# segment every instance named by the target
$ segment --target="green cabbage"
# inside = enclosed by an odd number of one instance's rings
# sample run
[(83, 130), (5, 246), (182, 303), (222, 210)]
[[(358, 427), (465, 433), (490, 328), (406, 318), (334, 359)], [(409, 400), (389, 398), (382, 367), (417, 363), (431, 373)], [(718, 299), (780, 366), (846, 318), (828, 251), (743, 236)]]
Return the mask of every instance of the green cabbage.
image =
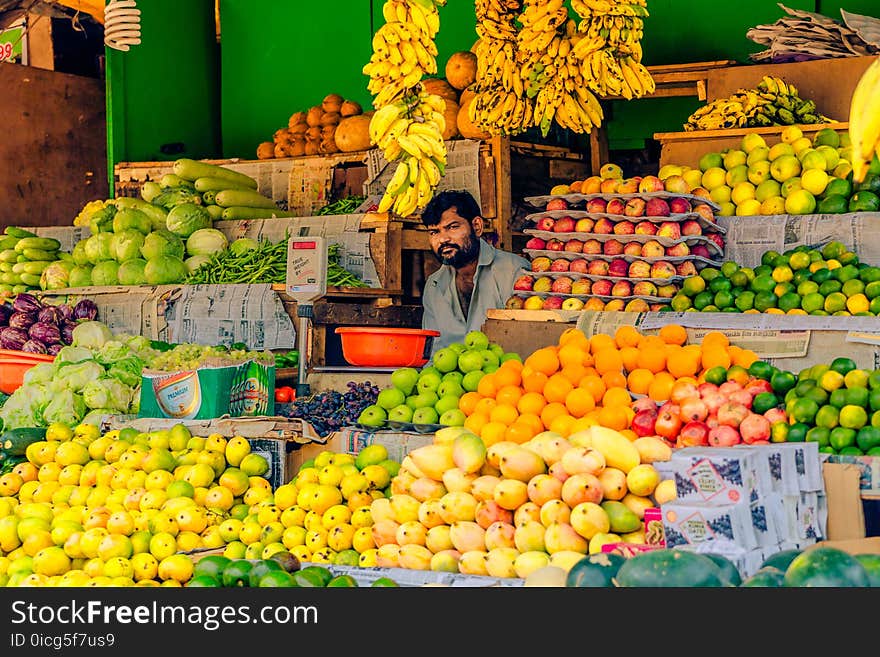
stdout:
[(100, 377), (104, 376), (104, 369), (96, 360), (86, 360), (85, 361), (64, 365), (59, 368), (56, 376), (52, 382), (52, 387), (57, 391), (69, 389), (75, 392), (79, 392), (91, 381), (95, 380)]
[(171, 284), (181, 282), (189, 275), (186, 266), (183, 261), (178, 257), (166, 255), (148, 259), (144, 271), (145, 278), (148, 285), (160, 285)]
[(130, 387), (113, 378), (104, 378), (91, 381), (82, 389), (83, 400), (89, 409), (113, 409), (118, 412), (125, 412), (131, 403), (132, 391)]
[(134, 258), (121, 263), (117, 272), (117, 276), (120, 284), (129, 286), (132, 285), (142, 285), (146, 283), (144, 272), (146, 261), (140, 258)]
[(250, 238), (239, 238), (232, 242), (228, 249), (235, 255), (242, 255), (248, 252), (256, 249), (260, 246), (258, 242)]
[(142, 378), (142, 373), (144, 366), (144, 362), (139, 358), (135, 356), (131, 356), (112, 363), (107, 372), (109, 376), (118, 380), (122, 383), (128, 386), (133, 387), (140, 385)]
[(168, 230), (175, 234), (185, 238), (188, 237), (198, 230), (212, 227), (212, 219), (207, 210), (203, 207), (194, 203), (184, 203), (175, 206), (170, 210), (166, 219), (166, 225)]
[(112, 247), (114, 234), (109, 232), (103, 232), (90, 236), (85, 242), (85, 255), (89, 263), (96, 264), (101, 261), (114, 259)]
[(127, 230), (135, 230), (139, 232), (143, 235), (147, 235), (152, 229), (152, 223), (150, 217), (141, 210), (131, 208), (118, 211), (113, 220), (113, 232), (117, 234)]
[(163, 229), (152, 232), (146, 236), (143, 246), (141, 248), (141, 254), (144, 259), (148, 261), (153, 258), (166, 255), (173, 256), (182, 259), (184, 256), (184, 244), (181, 238), (168, 230)]
[(92, 264), (87, 255), (85, 246), (88, 238), (77, 242), (72, 251), (72, 258), (75, 264), (82, 266)]
[(69, 287), (69, 277), (70, 273), (74, 267), (73, 261), (59, 260), (53, 262), (44, 269), (40, 277), (40, 287), (44, 290), (50, 290), (61, 289)]
[(28, 385), (42, 383), (50, 383), (53, 379), (58, 369), (55, 363), (41, 363), (27, 370), (23, 376), (23, 384)]
[(88, 265), (78, 265), (72, 269), (68, 278), (68, 285), (73, 288), (80, 287), (87, 287), (92, 285), (91, 278), (91, 274), (93, 267)]
[(209, 256), (224, 250), (228, 246), (228, 241), (225, 235), (219, 230), (212, 228), (202, 228), (192, 233), (186, 240), (186, 251), (191, 256), (195, 256), (202, 255)]
[(195, 255), (186, 259), (184, 262), (187, 268), (187, 271), (191, 274), (197, 270), (204, 264), (210, 262), (210, 257), (206, 255)]
[(145, 237), (142, 233), (134, 229), (128, 229), (114, 234), (112, 247), (115, 260), (120, 263), (140, 257), (140, 250), (144, 243)]
[(98, 286), (112, 286), (118, 284), (118, 278), (117, 273), (119, 265), (116, 261), (110, 260), (105, 260), (97, 263), (93, 268), (91, 272), (91, 280), (93, 285)]
[(98, 321), (86, 321), (78, 324), (73, 330), (73, 338), (72, 345), (83, 347), (93, 350), (100, 350), (106, 342), (113, 340), (113, 335), (107, 326)]
[(60, 366), (61, 365), (77, 363), (93, 359), (93, 355), (91, 351), (83, 347), (65, 346), (57, 354), (54, 362)]
[(48, 425), (52, 423), (57, 422), (70, 426), (78, 424), (86, 412), (86, 409), (83, 397), (75, 393), (71, 389), (67, 389), (55, 394), (52, 400), (43, 411), (42, 416), (44, 423)]

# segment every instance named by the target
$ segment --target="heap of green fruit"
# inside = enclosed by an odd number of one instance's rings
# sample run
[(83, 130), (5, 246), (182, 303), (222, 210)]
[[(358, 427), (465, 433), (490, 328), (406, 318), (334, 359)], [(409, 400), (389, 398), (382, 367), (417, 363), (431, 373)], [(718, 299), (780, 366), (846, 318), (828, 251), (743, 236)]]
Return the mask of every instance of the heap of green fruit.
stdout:
[[(853, 184), (851, 172), (852, 150), (847, 132), (822, 127), (810, 140), (798, 126), (788, 126), (781, 130), (781, 142), (771, 145), (758, 133), (745, 134), (739, 147), (704, 154), (699, 161), (699, 172), (694, 171), (688, 181), (694, 187), (701, 187), (708, 191), (709, 198), (721, 206), (718, 216), (740, 216), (794, 214), (831, 214), (851, 212), (876, 211), (880, 208), (880, 161), (876, 156), (863, 183)], [(676, 173), (668, 165), (664, 174)]]
[(250, 588), (289, 587), (327, 588), (342, 587), (358, 587), (357, 581), (351, 575), (335, 575), (328, 569), (319, 565), (311, 565), (303, 567), (299, 559), (288, 552), (276, 552), (270, 558), (257, 560), (233, 559), (220, 555), (209, 555), (198, 560), (195, 565), (192, 579), (187, 583), (186, 587), (246, 587)]
[(130, 586), (183, 585), (193, 576), (193, 564), (186, 552), (201, 548), (219, 548), (225, 544), (218, 526), (229, 517), (246, 518), (252, 506), (272, 496), (269, 481), (262, 476), (270, 468), (264, 457), (251, 452), (249, 442), (239, 435), (228, 440), (218, 433), (203, 437), (193, 436), (184, 425), (145, 434), (129, 428), (101, 434), (96, 425), (80, 424), (74, 430), (57, 422), (45, 430), (17, 429), (3, 434), (4, 448), (23, 450), (27, 460), (17, 464), (12, 471), (0, 476), (0, 584), (10, 586)]
[(483, 375), (496, 371), (502, 362), (512, 359), (521, 360), (519, 355), (505, 352), (501, 346), (490, 342), (487, 336), (480, 331), (471, 331), (465, 337), (463, 343), (455, 342), (434, 352), (431, 364), (419, 370), (410, 367), (397, 369), (391, 375), (391, 386), (380, 391), (376, 403), (364, 409), (358, 418), (358, 424), (372, 428), (380, 428), (389, 422), (402, 424), (425, 425), (462, 426), (467, 416), (458, 407), (460, 397), (467, 392), (475, 391)]
[(789, 421), (787, 426), (774, 426), (771, 439), (776, 442), (810, 441), (819, 443), (819, 451), (832, 454), (880, 456), (880, 368), (872, 371), (857, 368), (852, 358), (838, 357), (828, 363), (815, 365), (796, 374), (787, 373), (787, 388), (783, 400)]
[(819, 249), (800, 246), (780, 254), (771, 250), (762, 254), (760, 265), (754, 268), (742, 267), (732, 261), (725, 262), (718, 268), (707, 267), (683, 281), (680, 292), (671, 300), (670, 309), (676, 311), (766, 313), (802, 315), (874, 316), (880, 313), (880, 268), (859, 262), (858, 256), (839, 242), (833, 240)]
[(314, 458), (303, 463), (292, 481), (277, 488), (274, 493), (249, 508), (247, 515), (241, 518), (228, 518), (218, 526), (220, 537), (227, 543), (223, 555), (230, 559), (267, 559), (278, 553), (288, 552), (301, 562), (324, 563), (348, 566), (375, 566), (375, 557), (369, 554), (374, 545), (370, 529), (372, 522), (370, 507), (374, 499), (390, 495), (390, 484), (401, 465), (389, 459), (387, 449), (378, 443), (364, 448), (356, 455), (323, 451)]

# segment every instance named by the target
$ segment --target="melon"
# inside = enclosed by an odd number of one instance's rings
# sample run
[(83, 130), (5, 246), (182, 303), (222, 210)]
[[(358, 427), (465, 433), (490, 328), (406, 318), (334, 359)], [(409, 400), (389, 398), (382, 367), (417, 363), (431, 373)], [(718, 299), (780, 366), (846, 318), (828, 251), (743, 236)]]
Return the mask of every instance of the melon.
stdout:
[(445, 109), (444, 113), (445, 123), (445, 129), (443, 133), (443, 140), (449, 140), (459, 136), (460, 134), (457, 124), (457, 119), (460, 107), (456, 102), (447, 99), (445, 102)]
[(360, 104), (354, 101), (347, 100), (342, 103), (340, 110), (340, 113), (343, 118), (362, 114), (363, 112), (362, 108)]
[(776, 588), (783, 587), (784, 581), (784, 572), (773, 566), (763, 566), (751, 576), (742, 583), (740, 587), (753, 587)]
[(447, 80), (440, 78), (427, 78), (422, 81), (422, 85), (425, 92), (439, 96), (445, 99), (452, 100), (458, 102), (458, 92), (455, 88), (451, 86)]
[(585, 557), (573, 565), (568, 572), (566, 580), (566, 587), (572, 587), (587, 588), (596, 587), (611, 588), (615, 586), (614, 579), (626, 559), (618, 554), (608, 553), (597, 553)]
[(445, 69), (445, 73), (446, 79), (451, 86), (458, 90), (463, 90), (475, 82), (477, 71), (477, 55), (470, 51), (460, 51), (452, 54), (448, 60)]
[(479, 128), (470, 120), (469, 113), (469, 107), (473, 99), (467, 103), (461, 105), (457, 117), (457, 126), (461, 136), (470, 139), (490, 139), (491, 134)]
[(372, 146), (369, 132), (370, 116), (362, 114), (344, 118), (340, 121), (334, 133), (334, 139), (337, 147), (343, 152), (351, 152), (369, 150)]
[(324, 98), (322, 102), (322, 108), (325, 113), (339, 113), (341, 106), (345, 99), (340, 94), (331, 93)]
[(785, 572), (784, 581), (784, 587), (864, 587), (869, 586), (870, 580), (867, 572), (862, 564), (854, 556), (836, 548), (819, 546), (806, 551), (794, 558)]
[(320, 121), (324, 113), (323, 107), (319, 106), (312, 106), (308, 111), (306, 117), (306, 121), (308, 125), (313, 127), (320, 125)]
[(617, 587), (722, 587), (719, 568), (713, 560), (701, 554), (675, 549), (659, 549), (637, 554), (620, 566), (616, 578)]

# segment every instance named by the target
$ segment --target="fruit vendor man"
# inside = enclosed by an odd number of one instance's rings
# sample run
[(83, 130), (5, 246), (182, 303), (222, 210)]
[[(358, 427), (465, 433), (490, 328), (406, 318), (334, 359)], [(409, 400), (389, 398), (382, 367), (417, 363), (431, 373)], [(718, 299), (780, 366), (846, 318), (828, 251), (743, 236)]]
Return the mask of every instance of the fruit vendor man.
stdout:
[(428, 230), (431, 249), (442, 266), (427, 279), (423, 295), (423, 313), (422, 328), (439, 331), (441, 335), (433, 340), (434, 352), (454, 342), (462, 342), (469, 331), (480, 330), (486, 318), (488, 308), (503, 308), (506, 300), (512, 294), (514, 282), (522, 268), (529, 269), (528, 261), (517, 255), (497, 249), (482, 238), (484, 224), (478, 204), (471, 194), (465, 191), (445, 191), (436, 195), (428, 204), (422, 213), (422, 221)]

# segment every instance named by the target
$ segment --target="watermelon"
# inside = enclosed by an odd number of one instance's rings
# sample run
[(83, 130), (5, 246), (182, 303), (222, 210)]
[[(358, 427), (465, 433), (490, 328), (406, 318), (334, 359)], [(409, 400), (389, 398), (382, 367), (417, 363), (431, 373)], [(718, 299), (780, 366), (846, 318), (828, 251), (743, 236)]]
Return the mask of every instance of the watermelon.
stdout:
[(763, 566), (739, 586), (744, 587), (770, 587), (777, 588), (783, 586), (785, 576), (783, 571), (773, 566)]
[(868, 575), (871, 587), (880, 587), (880, 554), (860, 554), (855, 556), (855, 557), (865, 569)]
[(737, 587), (742, 583), (742, 579), (738, 569), (732, 561), (723, 555), (711, 553), (704, 554), (717, 564), (720, 571), (720, 579), (725, 586), (730, 586)]
[(853, 556), (842, 550), (829, 547), (817, 547), (806, 551), (796, 557), (785, 572), (784, 586), (789, 587), (866, 587), (870, 585), (868, 573), (862, 564)]
[(598, 553), (583, 558), (572, 566), (567, 575), (566, 582), (566, 587), (613, 587), (615, 578), (619, 569), (626, 559), (620, 555), (611, 553)]
[(718, 565), (707, 556), (678, 549), (659, 549), (638, 554), (627, 560), (619, 569), (616, 580), (619, 587), (719, 587), (723, 585)]
[(769, 566), (777, 568), (784, 573), (794, 558), (801, 554), (802, 550), (796, 549), (789, 549), (777, 552), (770, 556), (762, 563), (761, 568)]

